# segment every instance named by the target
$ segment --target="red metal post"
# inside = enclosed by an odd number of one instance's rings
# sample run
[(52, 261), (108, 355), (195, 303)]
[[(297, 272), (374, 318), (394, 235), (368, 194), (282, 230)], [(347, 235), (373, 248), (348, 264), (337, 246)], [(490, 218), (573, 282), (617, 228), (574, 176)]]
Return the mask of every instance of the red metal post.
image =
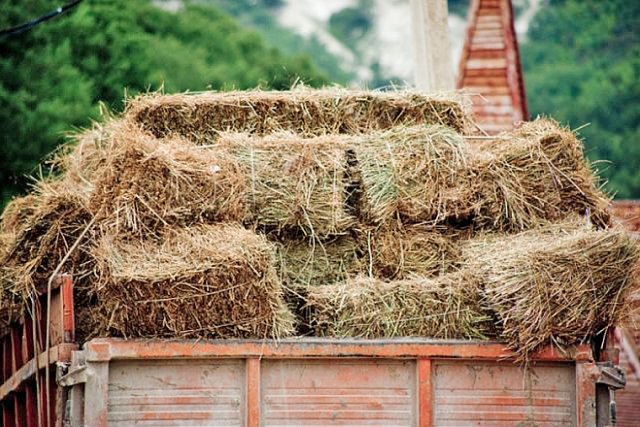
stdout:
[(20, 331), (15, 327), (11, 329), (10, 336), (11, 358), (11, 374), (15, 373), (22, 365), (21, 342)]
[(26, 427), (26, 421), (23, 415), (25, 412), (25, 408), (24, 393), (16, 393), (13, 397), (15, 412), (16, 416), (14, 426), (17, 427)]
[(73, 281), (71, 275), (65, 275), (61, 277), (61, 285), (60, 289), (62, 305), (62, 316), (63, 338), (63, 342), (67, 343), (71, 343), (75, 342), (75, 328), (74, 309), (73, 286)]
[(255, 357), (246, 359), (246, 421), (245, 425), (248, 427), (258, 427), (261, 425), (260, 414), (260, 394), (261, 390), (260, 381), (260, 358)]
[(38, 418), (37, 415), (37, 411), (36, 386), (35, 381), (31, 381), (27, 383), (25, 394), (25, 402), (26, 408), (25, 412), (26, 426), (29, 427), (36, 427)]
[(417, 359), (418, 381), (418, 391), (419, 427), (431, 427), (433, 424), (433, 405), (432, 382), (432, 363), (430, 359), (424, 358)]
[(599, 375), (599, 371), (594, 362), (591, 361), (587, 362), (580, 362), (576, 364), (576, 401), (577, 423), (578, 427), (591, 427), (596, 425), (596, 380)]

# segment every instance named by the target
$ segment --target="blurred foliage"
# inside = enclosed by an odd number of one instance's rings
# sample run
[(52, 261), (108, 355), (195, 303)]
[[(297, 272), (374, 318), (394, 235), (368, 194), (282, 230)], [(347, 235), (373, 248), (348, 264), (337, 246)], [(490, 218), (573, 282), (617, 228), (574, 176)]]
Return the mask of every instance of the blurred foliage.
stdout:
[(347, 7), (331, 15), (329, 22), (329, 30), (337, 39), (341, 41), (347, 46), (354, 50), (357, 43), (362, 40), (367, 33), (371, 30), (373, 23), (373, 4), (372, 0), (359, 0), (357, 7)]
[[(318, 72), (306, 56), (284, 56), (279, 50), (267, 46), (257, 33), (244, 30), (231, 18), (211, 6), (189, 4), (174, 14), (160, 9), (145, 0), (95, 0), (82, 2), (77, 8), (18, 36), (0, 38), (0, 130), (2, 141), (0, 145), (0, 206), (14, 193), (24, 191), (28, 183), (27, 175), (37, 174), (38, 161), (55, 150), (64, 138), (64, 133), (78, 127), (87, 126), (91, 119), (98, 116), (98, 101), (103, 101), (110, 109), (121, 110), (126, 89), (129, 95), (162, 87), (167, 92), (212, 89), (244, 89), (258, 86), (277, 89), (287, 89), (299, 78), (311, 87), (325, 84), (329, 81)], [(0, 28), (7, 28), (30, 20), (57, 7), (59, 2), (48, 0), (29, 0), (17, 2), (4, 2), (0, 22)], [(279, 2), (262, 0), (275, 8)]]
[(282, 0), (202, 0), (223, 10), (236, 19), (243, 25), (251, 28), (260, 33), (268, 44), (276, 47), (286, 54), (306, 54), (313, 58), (314, 63), (320, 71), (327, 75), (333, 83), (346, 84), (355, 77), (353, 73), (345, 70), (339, 60), (332, 54), (328, 52), (323, 44), (314, 36), (307, 38), (298, 35), (279, 24), (276, 16), (278, 9), (282, 4)]
[(607, 188), (621, 198), (640, 198), (640, 91), (640, 49), (638, 28), (640, 28), (640, 2), (623, 0), (553, 0), (538, 13), (529, 28), (528, 39), (521, 47), (529, 106), (533, 117), (539, 114), (549, 115), (574, 128), (589, 124), (579, 132), (584, 137), (588, 156), (593, 160), (606, 159), (610, 164), (601, 164), (603, 175), (609, 182)]
[(448, 9), (449, 13), (458, 15), (466, 18), (470, 0), (448, 0)]

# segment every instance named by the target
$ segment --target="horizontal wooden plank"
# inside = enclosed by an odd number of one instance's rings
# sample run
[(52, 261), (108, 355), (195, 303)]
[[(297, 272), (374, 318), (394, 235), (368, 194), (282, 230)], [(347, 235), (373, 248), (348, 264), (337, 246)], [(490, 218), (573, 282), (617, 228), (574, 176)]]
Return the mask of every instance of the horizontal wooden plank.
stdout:
[(501, 42), (499, 43), (479, 43), (471, 45), (470, 48), (471, 51), (480, 50), (502, 50), (506, 48), (505, 43)]
[(464, 77), (468, 78), (475, 77), (495, 78), (496, 77), (505, 77), (505, 79), (507, 75), (506, 68), (471, 68), (464, 70)]
[(508, 88), (508, 82), (505, 74), (501, 77), (481, 77), (483, 76), (475, 77), (464, 77), (462, 87), (466, 89), (475, 88), (483, 88), (483, 91), (479, 93), (490, 92), (485, 88), (490, 88), (501, 87)]
[(503, 115), (511, 117), (513, 116), (513, 105), (491, 105), (481, 101), (480, 103), (474, 104), (474, 112), (477, 112), (481, 114), (495, 116)]
[(480, 94), (484, 96), (507, 95), (512, 95), (508, 87), (500, 85), (494, 86), (469, 85), (463, 84), (463, 88), (466, 93), (473, 94)]
[(507, 51), (503, 48), (504, 49), (485, 49), (487, 50), (479, 49), (473, 50), (469, 52), (468, 59), (477, 59), (494, 58), (505, 57)]
[(476, 28), (473, 32), (472, 36), (475, 37), (501, 37), (503, 36), (503, 32), (501, 28), (486, 28), (480, 29)]
[(502, 69), (506, 70), (507, 64), (506, 58), (484, 58), (482, 59), (472, 59), (467, 61), (465, 69)]

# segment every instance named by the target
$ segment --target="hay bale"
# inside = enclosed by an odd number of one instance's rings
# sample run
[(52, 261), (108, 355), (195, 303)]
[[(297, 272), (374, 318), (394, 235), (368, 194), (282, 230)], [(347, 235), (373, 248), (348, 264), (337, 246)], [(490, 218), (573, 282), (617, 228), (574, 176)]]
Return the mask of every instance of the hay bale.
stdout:
[(9, 331), (11, 325), (18, 321), (23, 314), (23, 307), (12, 294), (6, 292), (0, 296), (0, 337), (6, 335)]
[(598, 187), (598, 180), (584, 156), (582, 145), (574, 133), (547, 119), (539, 119), (525, 124), (519, 129), (484, 143), (470, 145), (470, 163), (479, 184), (479, 193), (483, 203), (477, 214), (476, 222), (484, 228), (511, 231), (531, 228), (541, 221), (561, 221), (569, 215), (576, 213), (591, 216), (593, 222), (600, 227), (609, 225), (608, 207), (611, 201)]
[(404, 91), (378, 92), (360, 91), (332, 88), (313, 90), (303, 88), (289, 91), (245, 91), (239, 92), (162, 95), (156, 94), (143, 95), (128, 101), (125, 112), (126, 118), (142, 125), (144, 129), (159, 137), (177, 134), (199, 143), (215, 140), (219, 131), (248, 132), (263, 135), (285, 130), (306, 136), (329, 134), (357, 134), (399, 126), (431, 124), (440, 124), (462, 131), (467, 125), (468, 119), (459, 95), (426, 95), (418, 92)]
[[(20, 304), (18, 304), (14, 294), (11, 292), (12, 284), (6, 280), (2, 273), (2, 269), (0, 266), (0, 336), (3, 336), (6, 332), (9, 325), (13, 322), (17, 320), (22, 313), (22, 308)], [(2, 260), (8, 252), (11, 247), (16, 236), (11, 233), (4, 233), (0, 232), (0, 260)]]
[(308, 289), (324, 285), (333, 284), (345, 281), (349, 277), (364, 271), (363, 265), (361, 243), (352, 235), (338, 237), (324, 242), (313, 239), (303, 240), (293, 240), (289, 239), (275, 243), (278, 249), (278, 261), (279, 269), (284, 285), (296, 293), (306, 295)]
[(442, 223), (452, 219), (463, 219), (471, 215), (476, 209), (475, 186), (470, 174), (465, 144), (461, 136), (450, 129), (438, 125), (424, 128), (398, 128), (382, 134), (373, 134), (362, 138), (362, 142), (354, 147), (356, 167), (360, 173), (360, 185), (362, 189), (360, 213), (367, 222), (378, 224), (396, 220), (406, 223)]
[(99, 219), (101, 226), (113, 233), (143, 235), (156, 234), (163, 229), (174, 226), (186, 226), (203, 222), (230, 221), (242, 221), (249, 215), (245, 201), (247, 179), (237, 162), (222, 151), (214, 151), (202, 148), (180, 139), (165, 140), (161, 142), (134, 126), (128, 126), (113, 134), (114, 141), (97, 179), (89, 204), (91, 209)]
[[(38, 184), (34, 212), (14, 237), (0, 261), (0, 278), (10, 285), (11, 291), (25, 300), (32, 295), (36, 288), (42, 288), (70, 250), (78, 238), (90, 227), (92, 216), (86, 205), (86, 198), (81, 194), (76, 193), (62, 181), (43, 181)], [(59, 272), (72, 273), (78, 282), (94, 268), (87, 258), (87, 245), (83, 243), (77, 250), (71, 253)], [(87, 241), (91, 241), (91, 237), (86, 237)]]
[(453, 339), (459, 338), (470, 339), (485, 339), (493, 334), (492, 321), (482, 309), (478, 300), (479, 294), (474, 276), (457, 273), (453, 273), (436, 279), (422, 278), (390, 282), (370, 278), (360, 277), (341, 284), (319, 287), (310, 291), (308, 302), (311, 312), (311, 320), (319, 336), (371, 338), (384, 338), (412, 336)]
[(108, 166), (109, 162), (120, 141), (119, 134), (131, 132), (131, 126), (120, 120), (109, 117), (102, 123), (93, 123), (91, 127), (70, 135), (68, 142), (57, 150), (50, 162), (54, 168), (60, 172), (61, 177), (67, 184), (86, 194), (90, 194), (94, 191), (96, 182), (101, 176), (104, 168)]
[(8, 252), (14, 241), (16, 237), (13, 233), (1, 232), (0, 233), (0, 260), (3, 259), (4, 255)]
[(495, 312), (502, 328), (502, 336), (523, 360), (545, 344), (551, 344), (561, 349), (588, 341), (591, 337), (623, 320), (627, 310), (628, 295), (638, 287), (636, 270), (640, 252), (638, 244), (622, 231), (607, 230), (593, 231), (588, 227), (576, 228), (564, 231), (553, 225), (550, 229), (534, 230), (510, 237), (488, 240), (478, 239), (469, 243), (464, 250), (466, 268), (479, 276), (484, 283), (485, 305)]
[(285, 291), (285, 300), (296, 316), (296, 335), (313, 335), (313, 329), (310, 324), (310, 316), (306, 302), (310, 291), (320, 286), (339, 283), (365, 271), (362, 257), (361, 244), (356, 235), (343, 235), (324, 241), (311, 238), (306, 240), (292, 239), (287, 239), (274, 242), (277, 248), (278, 269)]
[(597, 179), (584, 157), (581, 143), (573, 133), (546, 119), (540, 119), (512, 132), (475, 144), (464, 143), (461, 136), (449, 129), (439, 127), (398, 129), (384, 134), (374, 134), (354, 148), (359, 177), (361, 214), (368, 223), (383, 224), (396, 220), (406, 223), (440, 224), (457, 228), (492, 229), (505, 232), (522, 231), (542, 223), (561, 221), (573, 214), (589, 214), (596, 225), (603, 227), (609, 225), (608, 212), (609, 198), (597, 187)]
[(32, 194), (21, 197), (14, 197), (5, 207), (0, 218), (0, 230), (5, 233), (19, 233), (25, 226), (33, 215), (36, 209), (37, 197)]
[(240, 165), (247, 180), (245, 187), (248, 191), (245, 200), (251, 211), (251, 222), (268, 231), (274, 231), (278, 234), (290, 232), (314, 238), (325, 238), (346, 233), (355, 225), (356, 219), (348, 210), (346, 146), (339, 137), (326, 137), (306, 139), (290, 134), (278, 134), (263, 138), (252, 137), (240, 134), (226, 134), (220, 138), (217, 148), (228, 150)]
[(394, 225), (366, 231), (365, 257), (369, 275), (380, 279), (393, 280), (405, 279), (415, 275), (425, 277), (431, 277), (447, 273), (458, 265), (460, 256), (459, 247), (456, 242), (459, 236), (446, 234), (445, 230), (422, 224), (408, 225), (395, 224)]
[(241, 227), (232, 225), (205, 225), (191, 228), (177, 229), (167, 234), (163, 241), (155, 242), (149, 240), (125, 243), (109, 237), (103, 237), (93, 252), (100, 268), (100, 280), (93, 285), (97, 304), (88, 311), (93, 318), (92, 336), (107, 335), (129, 337), (199, 337), (222, 338), (278, 338), (288, 335), (292, 329), (292, 317), (282, 299), (282, 289), (274, 265), (274, 248), (262, 237)]

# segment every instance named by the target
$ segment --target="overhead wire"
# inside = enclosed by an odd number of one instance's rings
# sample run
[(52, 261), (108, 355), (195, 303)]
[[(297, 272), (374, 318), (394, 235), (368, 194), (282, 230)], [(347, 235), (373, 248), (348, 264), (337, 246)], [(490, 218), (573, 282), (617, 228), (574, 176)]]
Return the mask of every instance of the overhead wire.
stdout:
[(47, 13), (36, 18), (19, 25), (1, 30), (0, 31), (0, 38), (14, 36), (20, 34), (29, 30), (79, 5), (84, 0), (74, 0)]

